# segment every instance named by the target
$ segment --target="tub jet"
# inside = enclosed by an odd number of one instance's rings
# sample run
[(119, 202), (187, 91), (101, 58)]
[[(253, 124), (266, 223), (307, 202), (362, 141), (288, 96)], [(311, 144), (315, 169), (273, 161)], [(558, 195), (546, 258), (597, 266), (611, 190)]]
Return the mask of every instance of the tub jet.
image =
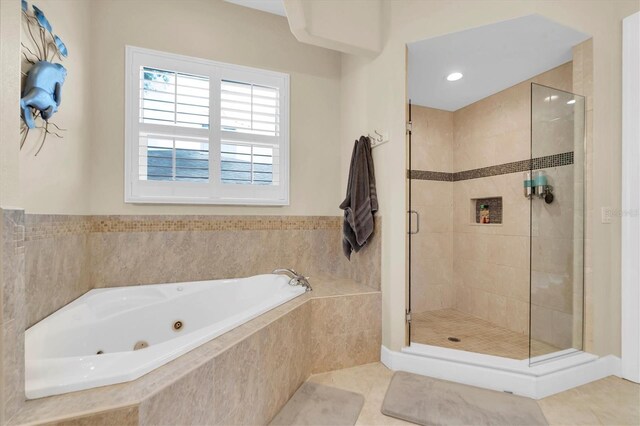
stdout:
[(138, 341), (134, 346), (133, 350), (135, 351), (136, 350), (143, 349), (149, 346), (148, 342), (144, 341)]

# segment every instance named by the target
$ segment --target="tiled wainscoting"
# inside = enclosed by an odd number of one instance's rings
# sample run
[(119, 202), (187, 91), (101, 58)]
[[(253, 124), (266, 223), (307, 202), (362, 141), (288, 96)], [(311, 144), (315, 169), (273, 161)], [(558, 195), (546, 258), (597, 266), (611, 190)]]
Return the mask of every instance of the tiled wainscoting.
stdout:
[(163, 424), (267, 424), (311, 374), (378, 361), (381, 342), (381, 292), (351, 281), (318, 278), (313, 282), (314, 290), (258, 317), (132, 382), (109, 386), (29, 401), (11, 424), (52, 422), (59, 425), (96, 424), (140, 425)]
[[(341, 217), (239, 216), (73, 216), (24, 214), (22, 210), (2, 210), (0, 256), (0, 288), (2, 296), (2, 400), (0, 424), (25, 422), (29, 417), (52, 420), (66, 412), (80, 418), (87, 409), (94, 415), (100, 411), (120, 407), (108, 414), (110, 420), (117, 413), (143, 423), (148, 422), (151, 404), (159, 404), (175, 415), (180, 414), (178, 398), (206, 398), (196, 384), (203, 380), (223, 383), (225, 351), (240, 351), (229, 359), (244, 359), (245, 351), (231, 348), (230, 340), (261, 346), (259, 351), (273, 351), (270, 365), (241, 364), (254, 373), (234, 378), (238, 381), (251, 380), (247, 387), (215, 386), (215, 392), (253, 392), (255, 383), (262, 398), (267, 398), (264, 407), (255, 410), (256, 419), (267, 419), (310, 373), (378, 360), (380, 348), (380, 235), (375, 235), (368, 246), (349, 261), (341, 254)], [(194, 351), (132, 383), (24, 403), (24, 330), (93, 288), (239, 277), (271, 272), (276, 267), (293, 268), (310, 277), (314, 288), (323, 276), (338, 286), (333, 295), (348, 294), (343, 300), (319, 299), (322, 293), (317, 291), (256, 319), (205, 346), (209, 348)], [(220, 415), (247, 415), (217, 405), (215, 420), (233, 422), (233, 418), (221, 419)], [(299, 376), (288, 376), (298, 362), (305, 363)], [(276, 381), (263, 382), (262, 369), (274, 375)], [(268, 333), (285, 332), (291, 344)], [(226, 400), (228, 396), (216, 394), (216, 401)], [(93, 404), (94, 397), (105, 404)], [(278, 312), (288, 315), (278, 320)], [(242, 329), (248, 334), (240, 340)], [(299, 337), (305, 344), (295, 343)]]
[(349, 261), (343, 256), (341, 249), (341, 229), (342, 221), (341, 217), (237, 216), (86, 216), (26, 215), (27, 326), (32, 325), (92, 288), (242, 277), (270, 272), (277, 267), (293, 268), (310, 277), (320, 275), (352, 279), (375, 289), (380, 287), (380, 237), (374, 237), (369, 246)]
[(3, 424), (20, 410), (24, 402), (24, 392), (18, 391), (24, 388), (24, 363), (25, 297), (24, 293), (25, 289), (24, 268), (25, 263), (24, 230), (24, 212), (19, 210), (0, 210), (1, 215), (0, 222), (0, 272), (1, 316), (0, 323), (2, 327), (0, 338), (1, 362), (0, 375), (1, 391), (0, 422)]

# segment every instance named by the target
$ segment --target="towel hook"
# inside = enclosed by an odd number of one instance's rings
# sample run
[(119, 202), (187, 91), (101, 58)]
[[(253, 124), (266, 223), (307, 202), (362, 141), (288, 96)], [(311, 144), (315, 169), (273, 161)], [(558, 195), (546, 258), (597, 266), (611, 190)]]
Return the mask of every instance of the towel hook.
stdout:
[(389, 141), (385, 140), (384, 136), (375, 129), (374, 128), (374, 132), (376, 136), (371, 136), (369, 133), (368, 136), (372, 142), (371, 147), (376, 147)]

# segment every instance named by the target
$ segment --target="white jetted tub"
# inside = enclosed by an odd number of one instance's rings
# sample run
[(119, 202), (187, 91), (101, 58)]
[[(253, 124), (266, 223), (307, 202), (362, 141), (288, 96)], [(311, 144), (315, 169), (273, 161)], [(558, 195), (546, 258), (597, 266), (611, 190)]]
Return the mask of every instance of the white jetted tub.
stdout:
[(240, 279), (220, 280), (96, 289), (90, 291), (27, 330), (25, 338), (26, 384), (26, 397), (32, 399), (133, 380), (228, 331), (304, 293), (303, 286), (289, 286), (289, 276), (268, 274)]

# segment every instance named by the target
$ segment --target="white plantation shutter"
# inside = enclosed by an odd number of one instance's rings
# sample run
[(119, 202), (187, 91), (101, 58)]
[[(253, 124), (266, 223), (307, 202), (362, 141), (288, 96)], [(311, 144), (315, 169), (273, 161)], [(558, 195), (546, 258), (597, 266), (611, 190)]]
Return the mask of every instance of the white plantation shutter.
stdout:
[[(139, 131), (139, 180), (180, 181), (188, 181), (205, 183), (209, 181), (209, 148), (210, 104), (209, 77), (199, 76), (143, 66), (140, 70), (139, 92), (140, 96), (138, 118), (139, 122), (147, 125)], [(181, 128), (199, 129), (200, 137), (188, 136)], [(168, 127), (172, 127), (170, 135), (166, 134)]]
[(221, 80), (221, 93), (220, 122), (223, 139), (220, 150), (221, 156), (221, 177), (224, 184), (280, 185), (279, 165), (280, 161), (280, 94), (278, 88), (235, 81)]
[(222, 80), (221, 85), (221, 129), (236, 132), (272, 136), (279, 136), (279, 92), (277, 88), (259, 86), (249, 83), (228, 81)]
[(125, 202), (137, 202), (288, 205), (289, 192), (288, 97), (288, 75), (267, 71), (127, 47), (126, 132)]
[(141, 123), (153, 123), (165, 125), (208, 129), (210, 107), (209, 78), (205, 76), (199, 76), (148, 67), (140, 67), (140, 107), (139, 118)]

